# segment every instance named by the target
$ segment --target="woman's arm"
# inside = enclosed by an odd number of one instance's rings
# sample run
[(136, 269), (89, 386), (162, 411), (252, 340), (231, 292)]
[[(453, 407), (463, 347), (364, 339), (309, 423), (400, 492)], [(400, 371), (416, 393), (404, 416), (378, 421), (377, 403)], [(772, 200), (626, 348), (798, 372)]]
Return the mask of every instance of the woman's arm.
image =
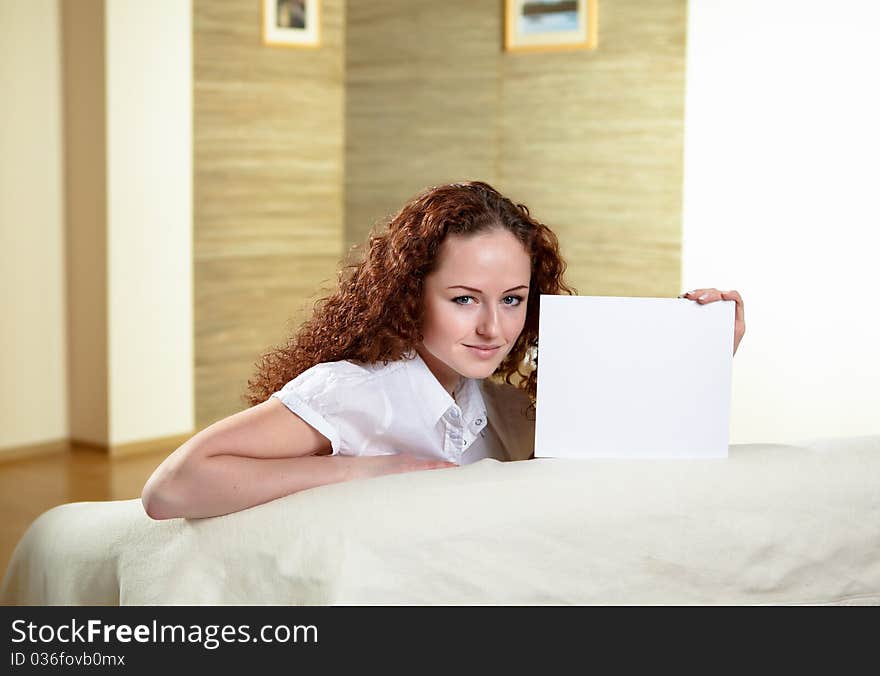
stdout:
[(327, 455), (331, 451), (329, 441), (276, 399), (271, 398), (263, 403), (219, 421), (198, 433), (171, 454), (151, 475), (142, 491), (142, 501), (147, 514), (153, 519), (184, 518), (201, 518), (234, 512), (312, 487), (354, 479), (393, 473), (456, 466), (452, 463), (423, 460), (404, 455), (361, 457)]

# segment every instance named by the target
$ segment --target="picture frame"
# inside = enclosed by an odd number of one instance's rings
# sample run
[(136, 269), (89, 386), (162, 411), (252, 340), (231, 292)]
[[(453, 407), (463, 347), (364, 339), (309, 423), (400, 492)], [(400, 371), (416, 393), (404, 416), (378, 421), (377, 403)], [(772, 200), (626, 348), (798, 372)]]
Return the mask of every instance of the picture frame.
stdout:
[(504, 49), (508, 51), (529, 52), (582, 49), (595, 49), (598, 45), (598, 0), (505, 0), (505, 18)]
[(320, 0), (262, 0), (262, 41), (264, 45), (297, 48), (315, 48), (320, 46)]

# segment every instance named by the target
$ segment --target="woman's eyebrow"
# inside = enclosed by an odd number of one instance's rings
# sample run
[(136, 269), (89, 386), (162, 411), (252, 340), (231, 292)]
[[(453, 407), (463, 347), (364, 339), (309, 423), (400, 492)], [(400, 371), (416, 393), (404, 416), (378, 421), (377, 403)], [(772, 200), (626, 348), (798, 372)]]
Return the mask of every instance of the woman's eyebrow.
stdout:
[[(484, 293), (480, 290), (475, 288), (462, 285), (455, 285), (446, 288), (448, 289), (459, 288), (467, 290), (478, 293)], [(522, 289), (528, 289), (528, 286), (524, 285), (513, 287), (504, 291), (503, 293), (507, 293), (511, 291)]]

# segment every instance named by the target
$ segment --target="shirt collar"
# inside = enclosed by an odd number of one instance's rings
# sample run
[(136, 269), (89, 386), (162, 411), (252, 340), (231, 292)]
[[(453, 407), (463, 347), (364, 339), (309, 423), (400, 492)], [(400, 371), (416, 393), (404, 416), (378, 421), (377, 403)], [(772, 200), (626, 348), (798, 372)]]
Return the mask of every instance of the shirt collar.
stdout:
[(476, 420), (486, 418), (486, 407), (476, 379), (463, 377), (457, 403), (435, 377), (417, 351), (411, 350), (403, 359), (413, 390), (421, 399), (419, 408), (424, 412), (426, 420), (433, 427), (456, 402), (461, 410), (464, 422), (471, 424)]

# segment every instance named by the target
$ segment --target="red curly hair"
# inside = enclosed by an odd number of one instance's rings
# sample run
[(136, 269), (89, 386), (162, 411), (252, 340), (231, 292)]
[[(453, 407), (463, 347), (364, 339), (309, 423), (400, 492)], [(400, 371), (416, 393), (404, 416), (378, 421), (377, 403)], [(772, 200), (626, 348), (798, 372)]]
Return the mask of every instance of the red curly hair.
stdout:
[[(317, 300), (314, 313), (284, 344), (261, 356), (244, 398), (249, 405), (260, 404), (298, 375), (318, 363), (348, 360), (363, 363), (399, 361), (422, 341), (422, 302), (425, 277), (435, 269), (439, 249), (447, 234), (470, 235), (496, 228), (505, 228), (517, 237), (531, 257), (531, 278), (524, 327), (515, 344), (491, 377), (518, 387), (536, 401), (539, 303), (541, 294), (577, 294), (562, 280), (566, 265), (559, 251), (558, 237), (547, 227), (530, 216), (527, 206), (516, 204), (482, 181), (440, 185), (423, 191), (402, 207), (381, 230), (370, 235), (364, 260), (342, 266), (337, 290), (331, 296)], [(517, 383), (511, 382), (515, 373), (519, 377)]]

